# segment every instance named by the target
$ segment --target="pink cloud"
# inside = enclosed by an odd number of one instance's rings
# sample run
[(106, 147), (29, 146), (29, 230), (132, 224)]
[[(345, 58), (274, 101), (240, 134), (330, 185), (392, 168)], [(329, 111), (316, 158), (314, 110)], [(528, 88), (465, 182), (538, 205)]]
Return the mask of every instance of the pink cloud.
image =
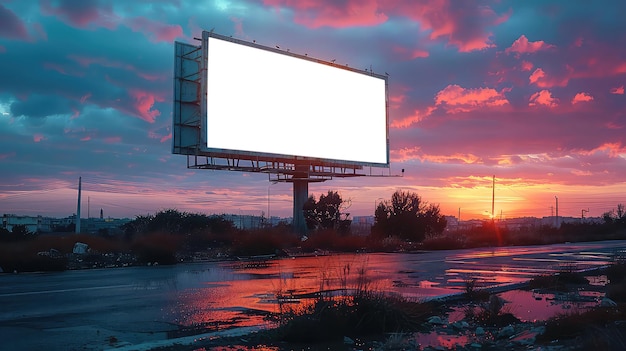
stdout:
[(583, 92), (579, 93), (577, 93), (572, 100), (571, 103), (574, 104), (582, 102), (587, 102), (592, 101), (594, 100), (593, 96)]
[(109, 144), (113, 144), (121, 142), (122, 138), (118, 136), (116, 137), (108, 137), (104, 139), (105, 143)]
[(521, 35), (518, 39), (513, 42), (512, 46), (504, 50), (507, 53), (518, 53), (516, 54), (534, 53), (540, 51), (547, 50), (555, 47), (554, 45), (548, 44), (542, 41), (529, 42), (525, 35)]
[(175, 39), (183, 36), (183, 31), (181, 25), (171, 25), (162, 23), (143, 17), (136, 17), (125, 22), (134, 31), (143, 33), (147, 36), (154, 42), (173, 42)]
[(239, 37), (245, 37), (245, 33), (243, 27), (243, 22), (241, 18), (233, 17), (231, 17), (231, 21), (234, 23), (235, 27), (235, 35)]
[(487, 6), (481, 6), (469, 1), (433, 0), (423, 0), (418, 3), (403, 1), (351, 0), (340, 1), (328, 0), (324, 1), (276, 0), (263, 0), (264, 5), (274, 6), (278, 9), (285, 7), (293, 10), (295, 22), (310, 28), (328, 27), (339, 28), (366, 26), (375, 26), (386, 22), (391, 15), (409, 18), (419, 23), (421, 31), (429, 32), (430, 40), (445, 40), (450, 44), (457, 47), (460, 52), (468, 52), (496, 47), (492, 40), (492, 33), (487, 28), (503, 23), (510, 17), (510, 13), (500, 16)]
[(521, 64), (521, 67), (522, 71), (531, 71), (534, 66), (533, 63), (527, 61), (523, 61)]
[(71, 119), (75, 119), (79, 117), (80, 115), (80, 110), (73, 108), (72, 109), (73, 113), (71, 117)]
[(347, 1), (311, 1), (289, 0), (263, 0), (264, 4), (277, 7), (288, 7), (294, 9), (294, 21), (309, 28), (329, 27), (334, 28), (339, 28), (363, 26), (374, 26), (386, 22), (388, 18), (386, 14), (381, 11), (377, 0)]
[(392, 162), (401, 162), (415, 159), (419, 158), (420, 153), (422, 148), (415, 146), (417, 147), (406, 148), (402, 148), (398, 149), (390, 150), (390, 157)]
[(432, 114), (432, 112), (437, 108), (433, 107), (429, 107), (422, 110), (416, 110), (410, 115), (405, 117), (398, 120), (395, 120), (390, 123), (390, 127), (395, 128), (406, 128), (416, 123), (418, 123), (427, 117)]
[(466, 112), (480, 108), (489, 107), (496, 107), (509, 104), (509, 102), (502, 92), (499, 92), (491, 88), (487, 88), (465, 89), (458, 85), (449, 85), (435, 95), (435, 104), (446, 106), (449, 113)]
[(531, 96), (529, 100), (529, 106), (533, 106), (542, 105), (550, 107), (554, 107), (558, 106), (559, 99), (552, 97), (551, 91), (545, 90), (536, 93)]
[(80, 138), (80, 141), (89, 141), (91, 140), (91, 136), (87, 136)]
[(610, 89), (610, 93), (613, 94), (623, 95), (625, 92), (624, 86), (622, 85), (623, 86), (612, 88)]
[[(552, 76), (548, 76), (541, 68), (537, 68), (529, 77), (530, 84), (534, 84), (541, 88), (561, 87), (565, 87), (569, 82), (569, 76), (560, 77)], [(568, 66), (568, 72), (573, 71)]]
[(90, 93), (86, 93), (88, 94), (83, 95), (80, 99), (81, 104), (83, 104), (93, 95)]
[(25, 26), (22, 20), (12, 11), (0, 4), (0, 37), (3, 37), (13, 39), (28, 40), (29, 36)]
[(468, 164), (473, 164), (482, 163), (481, 157), (471, 154), (466, 154), (456, 153), (451, 155), (422, 155), (419, 159), (423, 161), (427, 161), (435, 163), (452, 163), (459, 164), (457, 163)]
[(574, 41), (573, 46), (578, 47), (582, 47), (584, 41), (582, 37), (579, 37)]
[(401, 46), (396, 45), (391, 48), (392, 51), (400, 56), (402, 59), (407, 60), (412, 60), (418, 58), (424, 58), (429, 57), (429, 52), (424, 50), (417, 49), (413, 49)]
[(389, 4), (389, 11), (402, 16), (407, 16), (417, 21), (420, 25), (422, 30), (429, 31), (431, 39), (447, 39), (448, 43), (458, 47), (460, 52), (468, 52), (490, 48), (495, 46), (492, 41), (492, 34), (488, 29), (488, 27), (497, 25), (507, 20), (510, 14), (499, 16), (490, 8), (486, 6), (478, 6), (473, 2), (442, 0), (426, 0), (417, 5), (412, 2), (404, 2), (400, 4), (393, 2)]
[(130, 93), (131, 96), (134, 100), (133, 104), (134, 110), (133, 112), (139, 117), (145, 121), (151, 123), (155, 122), (156, 117), (160, 116), (160, 111), (153, 108), (155, 102), (163, 102), (165, 99), (153, 93), (145, 91), (137, 90), (131, 90)]
[(100, 8), (98, 2), (93, 0), (76, 1), (70, 0), (60, 0), (57, 6), (53, 6), (50, 0), (43, 0), (40, 4), (41, 12), (46, 15), (55, 16), (59, 17), (65, 22), (76, 27), (82, 28), (86, 28), (91, 25), (98, 27), (104, 27), (110, 29), (116, 28), (118, 20), (117, 16), (113, 12), (111, 3), (106, 2)]
[(171, 131), (168, 135), (164, 136), (160, 139), (160, 142), (163, 143), (167, 141), (172, 139), (172, 134)]
[(593, 149), (589, 150), (579, 150), (578, 153), (582, 155), (588, 156), (596, 154), (604, 154), (611, 158), (616, 158), (622, 155), (626, 154), (626, 146), (622, 146), (622, 144), (618, 142), (611, 143), (607, 142)]
[(33, 138), (34, 142), (38, 143), (39, 142), (46, 139), (44, 135), (39, 133), (35, 133), (33, 136)]

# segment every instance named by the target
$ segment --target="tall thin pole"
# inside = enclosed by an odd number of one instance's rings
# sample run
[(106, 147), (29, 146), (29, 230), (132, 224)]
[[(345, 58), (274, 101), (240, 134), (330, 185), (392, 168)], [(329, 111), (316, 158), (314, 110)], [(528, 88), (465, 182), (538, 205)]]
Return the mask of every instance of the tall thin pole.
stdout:
[(78, 193), (77, 208), (76, 218), (75, 225), (75, 233), (79, 234), (81, 231), (81, 193), (82, 177), (79, 177)]
[(492, 207), (491, 216), (493, 222), (495, 218), (494, 216), (496, 214), (494, 213), (495, 201), (495, 175), (493, 176), (492, 191)]
[(555, 217), (556, 225), (557, 229), (559, 226), (559, 220), (558, 203), (558, 198), (559, 197), (555, 196), (555, 200), (556, 202), (555, 206), (556, 210), (556, 219)]

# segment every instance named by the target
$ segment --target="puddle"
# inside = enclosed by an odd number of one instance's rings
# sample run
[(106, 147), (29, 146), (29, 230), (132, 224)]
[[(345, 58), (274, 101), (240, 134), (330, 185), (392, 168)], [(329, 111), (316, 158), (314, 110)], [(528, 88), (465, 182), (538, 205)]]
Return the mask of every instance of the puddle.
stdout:
[(442, 347), (446, 349), (456, 349), (472, 342), (472, 339), (467, 335), (456, 335), (442, 334), (435, 331), (429, 333), (418, 333), (413, 337), (415, 337), (414, 342), (418, 349), (422, 349), (429, 346), (432, 347), (438, 346)]

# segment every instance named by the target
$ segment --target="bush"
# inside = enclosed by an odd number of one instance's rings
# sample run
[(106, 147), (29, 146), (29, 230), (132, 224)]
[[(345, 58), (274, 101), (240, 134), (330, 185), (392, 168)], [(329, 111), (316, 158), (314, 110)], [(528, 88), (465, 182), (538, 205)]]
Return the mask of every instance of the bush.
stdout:
[(441, 236), (429, 238), (424, 241), (422, 247), (426, 250), (449, 250), (460, 249), (464, 247), (464, 242), (460, 236), (455, 236), (448, 235), (444, 236)]
[(392, 332), (409, 331), (415, 331), (427, 317), (433, 314), (434, 306), (430, 304), (411, 301), (399, 296), (392, 296), (369, 292), (361, 292), (348, 297), (329, 299), (318, 299), (311, 306), (288, 319), (279, 329), (282, 341), (306, 343), (338, 340), (344, 336), (372, 335)]
[(626, 310), (623, 305), (619, 305), (617, 308), (613, 307), (605, 308), (601, 306), (585, 312), (576, 311), (566, 314), (561, 314), (547, 321), (545, 333), (537, 337), (537, 341), (548, 342), (559, 339), (569, 339), (577, 337), (594, 327), (604, 327), (612, 322), (626, 320)]
[(295, 235), (285, 231), (271, 229), (265, 229), (241, 232), (236, 236), (232, 246), (232, 254), (238, 256), (251, 256), (258, 255), (273, 254), (282, 249), (296, 245), (299, 243), (299, 238)]
[(176, 253), (180, 243), (180, 238), (173, 235), (158, 233), (152, 233), (154, 234), (144, 235), (134, 240), (131, 246), (132, 250), (136, 253), (139, 261), (145, 263), (173, 264), (176, 263)]

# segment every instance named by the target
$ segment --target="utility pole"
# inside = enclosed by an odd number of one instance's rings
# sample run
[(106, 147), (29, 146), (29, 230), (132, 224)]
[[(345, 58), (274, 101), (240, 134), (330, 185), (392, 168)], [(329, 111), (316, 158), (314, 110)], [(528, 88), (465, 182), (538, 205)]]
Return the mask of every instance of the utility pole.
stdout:
[(75, 222), (75, 233), (80, 235), (81, 231), (81, 193), (82, 177), (79, 177), (78, 192), (77, 206), (77, 210)]
[(495, 219), (494, 215), (495, 197), (495, 175), (493, 175), (492, 190), (492, 206), (491, 213), (492, 223)]
[(558, 203), (558, 198), (559, 197), (555, 196), (556, 204), (556, 214), (555, 223), (557, 228), (559, 228), (559, 220)]
[(589, 209), (582, 209), (581, 212), (581, 223), (584, 222), (585, 211), (586, 212), (588, 213), (589, 211)]

